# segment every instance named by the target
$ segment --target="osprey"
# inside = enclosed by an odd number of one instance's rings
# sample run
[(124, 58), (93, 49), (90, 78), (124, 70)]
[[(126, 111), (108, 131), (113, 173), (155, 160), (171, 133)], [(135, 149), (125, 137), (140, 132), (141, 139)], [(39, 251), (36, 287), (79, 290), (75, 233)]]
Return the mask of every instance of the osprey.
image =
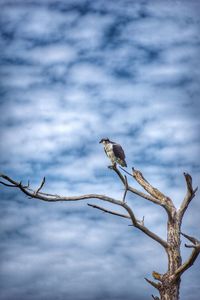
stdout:
[(121, 146), (121, 145), (118, 144), (109, 140), (108, 138), (102, 138), (99, 143), (103, 143), (104, 147), (104, 150), (107, 156), (108, 156), (112, 163), (112, 165), (115, 165), (117, 163), (121, 165), (123, 167), (127, 167), (127, 165), (125, 159), (125, 155), (123, 150)]

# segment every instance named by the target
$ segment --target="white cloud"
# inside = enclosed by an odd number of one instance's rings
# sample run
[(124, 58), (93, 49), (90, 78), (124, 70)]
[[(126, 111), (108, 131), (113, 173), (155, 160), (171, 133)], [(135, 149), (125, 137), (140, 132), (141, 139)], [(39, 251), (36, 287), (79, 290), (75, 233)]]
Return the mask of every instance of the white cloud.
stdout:
[[(77, 195), (85, 193), (104, 193), (121, 200), (124, 188), (114, 173), (106, 168), (109, 163), (99, 142), (100, 137), (107, 136), (121, 143), (125, 149), (129, 171), (132, 165), (141, 171), (150, 182), (172, 198), (178, 208), (185, 194), (185, 183), (181, 172), (188, 171), (193, 175), (194, 185), (198, 184), (199, 170), (199, 139), (198, 98), (195, 93), (198, 86), (198, 78), (192, 70), (197, 59), (196, 30), (195, 16), (185, 8), (179, 11), (177, 4), (172, 6), (156, 3), (157, 11), (149, 4), (143, 5), (136, 1), (133, 6), (120, 1), (110, 3), (97, 1), (89, 3), (88, 9), (77, 0), (53, 6), (52, 1), (45, 1), (43, 7), (38, 1), (34, 7), (23, 4), (10, 6), (4, 3), (4, 34), (8, 40), (1, 40), (8, 46), (3, 53), (1, 75), (3, 84), (1, 110), (1, 170), (25, 183), (29, 179), (33, 188), (39, 186), (42, 176), (47, 176), (44, 191), (64, 195)], [(2, 299), (55, 299), (54, 290), (58, 299), (68, 298), (77, 300), (102, 298), (115, 299), (146, 298), (153, 292), (142, 279), (154, 270), (164, 272), (166, 268), (166, 259), (161, 248), (134, 228), (128, 226), (129, 222), (87, 207), (84, 201), (69, 203), (44, 203), (26, 198), (21, 194), (3, 187), (2, 194), (2, 241), (1, 245), (2, 261), (3, 290)], [(145, 224), (162, 237), (166, 237), (166, 213), (160, 208), (128, 193), (128, 201), (139, 220), (145, 215)], [(183, 228), (185, 232), (198, 235), (199, 201), (198, 195), (188, 210)], [(198, 269), (194, 267), (184, 278), (186, 288), (183, 287), (182, 300), (188, 299), (188, 287), (194, 281), (194, 287), (198, 292)], [(175, 84), (185, 76), (189, 79), (184, 85)], [(101, 202), (102, 206), (113, 209), (112, 204)], [(188, 26), (182, 27), (188, 21), (187, 16), (192, 19)], [(131, 184), (140, 189), (137, 184), (129, 178)], [(128, 76), (117, 75), (127, 70)], [(184, 259), (189, 254), (185, 249), (183, 253)], [(99, 203), (96, 199), (89, 202)]]
[(61, 63), (66, 65), (70, 62), (74, 61), (76, 57), (76, 53), (74, 48), (72, 47), (60, 44), (61, 45), (57, 45), (38, 47), (34, 48), (32, 51), (28, 51), (26, 58), (32, 59), (34, 63), (47, 64), (49, 65), (55, 63)]

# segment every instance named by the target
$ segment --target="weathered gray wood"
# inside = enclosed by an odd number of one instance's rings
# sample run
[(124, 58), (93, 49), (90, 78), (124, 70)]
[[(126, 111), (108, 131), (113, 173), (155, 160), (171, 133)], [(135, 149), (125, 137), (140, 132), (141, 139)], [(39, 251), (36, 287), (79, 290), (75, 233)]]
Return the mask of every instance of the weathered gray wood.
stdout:
[[(193, 189), (192, 182), (192, 177), (188, 174), (184, 173), (185, 180), (186, 180), (187, 192), (179, 209), (177, 211), (172, 200), (150, 184), (144, 177), (140, 171), (133, 169), (131, 174), (125, 170), (124, 171), (134, 178), (147, 193), (142, 192), (129, 185), (127, 177), (123, 175), (115, 165), (110, 168), (119, 176), (119, 177), (124, 186), (125, 189), (122, 201), (105, 195), (97, 194), (89, 194), (77, 196), (62, 196), (40, 192), (45, 182), (45, 177), (42, 181), (38, 189), (34, 190), (29, 187), (30, 184), (26, 185), (16, 181), (4, 174), (0, 174), (0, 176), (3, 180), (0, 184), (9, 187), (19, 188), (23, 193), (32, 198), (44, 201), (52, 202), (59, 201), (77, 201), (91, 199), (96, 199), (110, 203), (122, 207), (128, 214), (120, 213), (97, 205), (89, 204), (92, 207), (107, 213), (131, 220), (132, 226), (137, 228), (151, 238), (160, 244), (164, 249), (168, 258), (168, 267), (165, 274), (163, 274), (153, 271), (152, 275), (156, 282), (146, 278), (144, 279), (155, 288), (156, 288), (160, 295), (160, 297), (154, 296), (152, 294), (152, 298), (158, 300), (179, 300), (179, 293), (181, 276), (187, 269), (191, 267), (197, 258), (200, 252), (200, 242), (195, 238), (181, 232), (181, 226), (183, 218), (189, 204), (194, 197), (197, 190), (197, 188)], [(126, 196), (128, 192), (132, 193), (162, 207), (166, 210), (168, 216), (167, 229), (167, 239), (164, 240), (156, 234), (147, 228), (144, 224), (144, 216), (142, 221), (137, 220), (133, 211), (130, 206), (126, 202)], [(182, 262), (180, 249), (181, 241), (181, 234), (193, 244), (189, 245), (185, 244), (186, 247), (193, 249), (188, 259), (183, 264)]]

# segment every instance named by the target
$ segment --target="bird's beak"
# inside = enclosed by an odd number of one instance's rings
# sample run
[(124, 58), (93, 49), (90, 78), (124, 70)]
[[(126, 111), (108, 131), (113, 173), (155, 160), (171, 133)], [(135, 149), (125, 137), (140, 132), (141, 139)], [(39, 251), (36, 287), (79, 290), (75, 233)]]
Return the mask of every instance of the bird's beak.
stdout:
[(99, 143), (102, 143), (102, 140), (100, 140)]

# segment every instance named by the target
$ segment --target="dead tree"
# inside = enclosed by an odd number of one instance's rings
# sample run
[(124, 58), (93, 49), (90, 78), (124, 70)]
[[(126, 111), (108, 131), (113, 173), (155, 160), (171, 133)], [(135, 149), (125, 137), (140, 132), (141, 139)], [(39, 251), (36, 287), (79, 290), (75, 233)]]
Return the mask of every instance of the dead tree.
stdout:
[[(111, 210), (110, 210), (98, 205), (88, 204), (90, 206), (104, 212), (128, 219), (131, 221), (131, 225), (137, 228), (152, 239), (161, 245), (164, 249), (168, 258), (168, 267), (166, 273), (162, 274), (155, 271), (152, 272), (153, 280), (145, 278), (148, 283), (158, 290), (160, 297), (151, 295), (153, 299), (162, 300), (179, 300), (179, 293), (181, 276), (187, 269), (191, 267), (197, 258), (200, 252), (200, 242), (195, 238), (181, 232), (181, 226), (184, 215), (192, 199), (194, 198), (197, 188), (193, 189), (192, 182), (192, 177), (188, 174), (184, 173), (187, 189), (185, 197), (179, 209), (176, 208), (172, 200), (150, 184), (143, 176), (141, 172), (133, 168), (131, 174), (124, 170), (124, 171), (133, 177), (146, 192), (142, 192), (129, 185), (127, 177), (123, 175), (117, 167), (114, 166), (110, 168), (117, 174), (125, 189), (124, 194), (122, 199), (115, 199), (106, 195), (98, 194), (89, 194), (78, 196), (61, 196), (40, 192), (45, 182), (45, 177), (36, 191), (30, 188), (30, 184), (24, 185), (1, 173), (0, 176), (3, 180), (0, 183), (8, 187), (18, 188), (20, 190), (29, 197), (44, 201), (52, 202), (59, 201), (77, 201), (91, 199), (96, 199), (110, 203), (121, 207), (127, 212), (124, 214)], [(144, 199), (164, 208), (168, 216), (167, 229), (167, 236), (166, 240), (163, 239), (149, 229), (144, 224), (144, 218), (142, 221), (138, 221), (132, 209), (125, 200), (128, 191)], [(189, 245), (185, 243), (185, 247), (192, 248), (192, 251), (188, 259), (182, 263), (180, 248), (181, 242), (181, 235), (191, 242)]]

